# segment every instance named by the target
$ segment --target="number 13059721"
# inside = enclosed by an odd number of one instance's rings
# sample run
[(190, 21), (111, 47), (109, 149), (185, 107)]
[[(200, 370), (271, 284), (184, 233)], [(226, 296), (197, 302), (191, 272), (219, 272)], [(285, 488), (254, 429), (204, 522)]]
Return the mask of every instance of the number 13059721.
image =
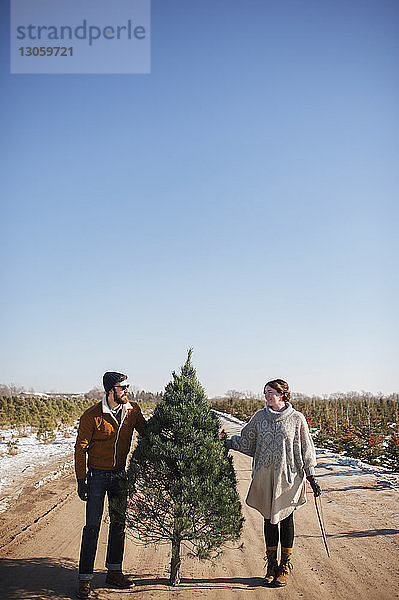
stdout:
[(69, 56), (73, 56), (73, 47), (61, 47), (57, 46), (51, 47), (33, 47), (29, 46), (23, 47), (23, 46), (19, 48), (20, 56), (63, 56), (61, 57)]

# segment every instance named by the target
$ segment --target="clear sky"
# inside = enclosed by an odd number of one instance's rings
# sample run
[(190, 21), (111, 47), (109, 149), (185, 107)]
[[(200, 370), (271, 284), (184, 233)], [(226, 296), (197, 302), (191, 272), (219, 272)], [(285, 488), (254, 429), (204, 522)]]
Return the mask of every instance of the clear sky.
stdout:
[(398, 121), (399, 3), (395, 0), (153, 0), (151, 11), (151, 75), (11, 75), (9, 60), (9, 5), (1, 0), (0, 112), (1, 116), (1, 318), (0, 383), (15, 383), (41, 391), (85, 391), (100, 383), (104, 370), (127, 371), (134, 386), (160, 392), (191, 346), (198, 375), (210, 397), (230, 389), (261, 391), (265, 380), (281, 376), (295, 391), (318, 394), (353, 390), (390, 393), (399, 390), (397, 309), (398, 301)]

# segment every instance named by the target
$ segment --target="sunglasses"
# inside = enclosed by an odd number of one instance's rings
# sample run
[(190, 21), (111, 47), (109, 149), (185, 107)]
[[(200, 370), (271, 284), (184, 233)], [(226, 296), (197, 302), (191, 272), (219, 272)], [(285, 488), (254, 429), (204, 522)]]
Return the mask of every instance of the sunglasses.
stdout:
[(131, 384), (128, 384), (124, 385), (120, 386), (122, 385), (113, 386), (116, 387), (123, 390), (124, 389), (128, 389), (130, 385)]

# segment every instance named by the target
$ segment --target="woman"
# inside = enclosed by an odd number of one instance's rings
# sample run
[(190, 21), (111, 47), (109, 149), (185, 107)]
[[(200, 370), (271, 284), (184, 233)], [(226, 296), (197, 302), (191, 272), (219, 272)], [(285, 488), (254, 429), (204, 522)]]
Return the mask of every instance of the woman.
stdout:
[[(283, 586), (287, 584), (294, 537), (294, 528), (293, 511), (306, 502), (305, 487), (305, 474), (316, 496), (321, 495), (321, 489), (314, 476), (316, 461), (315, 451), (306, 420), (303, 414), (295, 410), (290, 403), (290, 392), (288, 384), (284, 380), (276, 379), (265, 384), (264, 391), (266, 406), (255, 414), (242, 430), (240, 436), (234, 436), (226, 442), (228, 448), (239, 451), (253, 457), (252, 478), (246, 501), (248, 505), (259, 511), (264, 518), (264, 532), (266, 545), (267, 571), (264, 581), (265, 585)], [(277, 550), (280, 537), (281, 547), (281, 561), (277, 563)]]

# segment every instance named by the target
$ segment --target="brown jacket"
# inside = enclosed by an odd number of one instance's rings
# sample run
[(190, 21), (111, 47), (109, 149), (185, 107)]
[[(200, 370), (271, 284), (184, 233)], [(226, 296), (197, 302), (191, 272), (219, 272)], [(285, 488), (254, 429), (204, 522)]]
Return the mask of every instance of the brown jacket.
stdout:
[[(85, 479), (87, 468), (93, 468), (107, 470), (117, 469), (125, 466), (130, 447), (134, 429), (141, 435), (145, 435), (146, 423), (138, 404), (134, 402), (123, 405), (120, 426), (112, 414), (104, 397), (103, 401), (91, 407), (84, 412), (80, 419), (77, 438), (75, 446), (75, 470), (77, 479)], [(88, 463), (86, 467), (86, 453), (88, 457)]]

